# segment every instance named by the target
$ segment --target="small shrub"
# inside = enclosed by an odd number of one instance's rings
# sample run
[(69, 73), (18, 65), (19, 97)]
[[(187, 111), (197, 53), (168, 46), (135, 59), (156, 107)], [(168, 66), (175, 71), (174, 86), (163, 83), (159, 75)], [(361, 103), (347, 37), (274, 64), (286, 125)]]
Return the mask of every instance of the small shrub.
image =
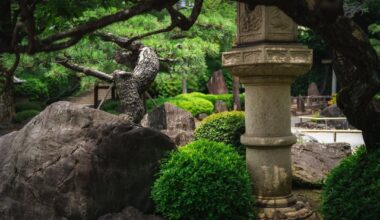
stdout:
[[(175, 97), (184, 98), (190, 98), (194, 97), (201, 98), (205, 99), (213, 103), (213, 106), (219, 100), (220, 100), (226, 103), (228, 108), (229, 109), (233, 109), (233, 95), (231, 94), (205, 94), (198, 92), (194, 92), (186, 94), (181, 94)], [(241, 93), (240, 98), (241, 105), (244, 105), (244, 94), (242, 94)]]
[(101, 110), (111, 113), (118, 113), (120, 114), (121, 105), (120, 101), (116, 100), (108, 100), (104, 102), (101, 107)]
[(328, 104), (329, 106), (337, 104), (337, 94), (335, 94), (337, 93), (333, 94), (331, 100), (328, 101)]
[(34, 117), (40, 113), (40, 111), (36, 110), (27, 110), (23, 111), (16, 113), (15, 117), (13, 119), (14, 122), (17, 123), (21, 123)]
[(195, 131), (195, 139), (206, 139), (211, 141), (222, 142), (228, 145), (234, 146), (240, 155), (245, 155), (245, 148), (240, 142), (240, 137), (245, 131), (245, 120), (243, 112), (235, 111), (229, 112), (224, 112), (211, 115), (205, 118), (197, 128)]
[[(161, 98), (155, 99), (155, 103), (159, 106), (166, 102), (172, 103), (174, 105), (178, 107), (187, 111), (191, 112), (193, 116), (195, 116), (201, 113), (211, 114), (212, 113), (214, 108), (213, 104), (209, 101), (201, 98), (193, 97), (174, 97), (172, 98)], [(149, 113), (152, 109), (153, 109), (154, 105), (152, 100), (147, 101), (147, 107)]]
[(192, 113), (193, 117), (201, 113), (211, 114), (214, 110), (214, 106), (210, 101), (200, 98), (193, 97), (191, 98), (175, 98), (171, 100), (167, 101), (177, 106), (178, 107), (188, 111)]
[(230, 147), (222, 143), (211, 142), (206, 140), (200, 140), (191, 143), (170, 154), (167, 160), (162, 162), (158, 177), (153, 186), (152, 193), (152, 197), (156, 205), (157, 211), (169, 219), (187, 219), (191, 220), (206, 219), (232, 219), (236, 220), (243, 219), (248, 219), (253, 217), (253, 200), (251, 194), (251, 185), (244, 160)]
[(325, 220), (336, 219), (341, 219), (354, 220), (358, 219), (365, 220), (380, 219), (380, 150), (375, 151), (368, 154), (363, 146), (358, 151), (351, 156), (343, 160), (340, 165), (333, 169), (326, 180), (322, 195), (322, 206), (321, 210)]
[(23, 102), (21, 103), (16, 103), (15, 106), (15, 111), (17, 112), (21, 112), (27, 110), (34, 110), (41, 111), (42, 109), (42, 105), (40, 103), (34, 102)]

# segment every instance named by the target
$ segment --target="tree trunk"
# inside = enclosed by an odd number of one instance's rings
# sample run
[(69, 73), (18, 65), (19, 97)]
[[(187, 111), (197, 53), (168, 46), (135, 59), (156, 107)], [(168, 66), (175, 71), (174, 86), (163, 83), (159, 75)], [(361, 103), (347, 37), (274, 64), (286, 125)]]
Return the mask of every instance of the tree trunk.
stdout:
[(14, 77), (8, 76), (7, 76), (3, 84), (5, 85), (1, 85), (0, 104), (0, 124), (9, 123), (10, 123), (15, 114), (14, 92), (13, 78)]
[(240, 87), (239, 77), (235, 76), (233, 76), (233, 110), (241, 110), (240, 93), (239, 89)]
[[(118, 70), (114, 71), (112, 75), (104, 73), (100, 71), (91, 69), (75, 64), (68, 62), (68, 60), (60, 58), (57, 62), (65, 67), (78, 72), (82, 72), (87, 75), (92, 76), (111, 83), (115, 83), (116, 91), (120, 100), (123, 110), (123, 115), (132, 122), (139, 123), (145, 114), (144, 95), (155, 78), (159, 70), (159, 60), (157, 55), (153, 49), (149, 47), (142, 46), (134, 52), (138, 55), (136, 60), (133, 72), (127, 72)], [(115, 39), (115, 41), (120, 39)]]

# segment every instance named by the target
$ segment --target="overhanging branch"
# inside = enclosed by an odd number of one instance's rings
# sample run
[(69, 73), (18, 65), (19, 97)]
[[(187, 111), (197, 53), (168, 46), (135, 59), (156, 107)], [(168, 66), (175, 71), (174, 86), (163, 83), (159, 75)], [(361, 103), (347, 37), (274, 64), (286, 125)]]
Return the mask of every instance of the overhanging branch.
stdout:
[(67, 68), (77, 72), (81, 72), (89, 76), (92, 76), (97, 78), (108, 82), (112, 82), (113, 81), (113, 77), (110, 75), (100, 71), (96, 70), (90, 69), (86, 67), (81, 66), (77, 64), (72, 63), (71, 64), (67, 58), (62, 58), (60, 57), (56, 59), (56, 61), (57, 63)]

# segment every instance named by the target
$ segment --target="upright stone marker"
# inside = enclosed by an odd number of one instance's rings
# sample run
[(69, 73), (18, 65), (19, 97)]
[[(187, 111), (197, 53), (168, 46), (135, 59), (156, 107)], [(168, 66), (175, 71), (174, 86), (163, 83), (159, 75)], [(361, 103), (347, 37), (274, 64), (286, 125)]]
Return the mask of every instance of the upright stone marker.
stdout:
[(230, 69), (233, 75), (240, 77), (240, 81), (244, 84), (246, 89), (245, 102), (246, 132), (241, 138), (241, 142), (247, 146), (246, 155), (247, 164), (254, 187), (254, 193), (257, 199), (260, 219), (299, 219), (311, 217), (312, 213), (302, 202), (297, 202), (291, 192), (291, 146), (296, 142), (296, 138), (290, 131), (290, 86), (296, 77), (308, 71), (312, 64), (312, 50), (296, 42), (297, 34), (296, 24), (286, 15), (276, 7), (258, 6), (253, 10), (247, 5), (243, 3), (238, 3), (238, 29), (237, 46), (229, 52), (224, 53), (222, 58), (224, 66)]

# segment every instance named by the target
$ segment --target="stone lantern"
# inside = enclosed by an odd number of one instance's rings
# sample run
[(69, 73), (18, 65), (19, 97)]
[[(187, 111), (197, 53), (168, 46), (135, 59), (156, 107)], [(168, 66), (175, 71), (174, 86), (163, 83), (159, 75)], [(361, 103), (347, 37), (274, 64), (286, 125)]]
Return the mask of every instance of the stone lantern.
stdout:
[(253, 10), (247, 5), (243, 3), (238, 3), (238, 26), (237, 45), (229, 52), (224, 53), (222, 57), (223, 65), (229, 69), (234, 76), (238, 76), (245, 87), (245, 109), (246, 131), (241, 137), (241, 143), (246, 145), (246, 155), (247, 165), (253, 184), (253, 192), (256, 197), (258, 209), (258, 218), (263, 219), (299, 219), (308, 218), (313, 214), (307, 206), (301, 202), (297, 202), (291, 191), (292, 178), (291, 157), (291, 147), (296, 141), (296, 137), (291, 133), (290, 114), (290, 86), (296, 77), (307, 72), (312, 66), (312, 50), (296, 42), (297, 38), (297, 26), (289, 17), (276, 7), (262, 6), (256, 6)]

